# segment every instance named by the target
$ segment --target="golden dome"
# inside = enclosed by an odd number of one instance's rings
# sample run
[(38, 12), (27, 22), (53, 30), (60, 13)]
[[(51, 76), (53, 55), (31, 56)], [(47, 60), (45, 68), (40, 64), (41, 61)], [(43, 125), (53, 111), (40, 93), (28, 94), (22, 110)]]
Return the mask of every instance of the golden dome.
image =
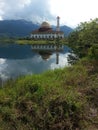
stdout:
[(41, 24), (41, 28), (51, 28), (51, 26), (48, 22), (44, 22)]

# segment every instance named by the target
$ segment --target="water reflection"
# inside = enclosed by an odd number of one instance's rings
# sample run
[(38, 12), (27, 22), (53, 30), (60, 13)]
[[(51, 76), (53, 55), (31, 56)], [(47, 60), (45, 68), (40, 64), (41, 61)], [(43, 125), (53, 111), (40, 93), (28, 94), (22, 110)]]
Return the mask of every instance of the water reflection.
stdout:
[(55, 51), (56, 57), (56, 64), (59, 64), (59, 53), (64, 50), (64, 46), (62, 45), (46, 44), (48, 45), (41, 44), (43, 45), (40, 44), (38, 45), (35, 44), (31, 46), (32, 50), (35, 51), (35, 52), (40, 54), (43, 60), (45, 60), (49, 59), (53, 52), (54, 53)]
[[(27, 51), (28, 53), (28, 48), (24, 48), (23, 50), (23, 48), (21, 48), (21, 52), (20, 54), (24, 52), (24, 50), (25, 49), (25, 53), (24, 53), (25, 55), (21, 54), (23, 55), (23, 59), (21, 56), (21, 59), (17, 49), (17, 54), (14, 55), (18, 58), (16, 60), (16, 58), (12, 58), (12, 56), (10, 59), (10, 55), (6, 57), (6, 53), (5, 55), (4, 53), (5, 57), (2, 58), (1, 56), (0, 61), (0, 79), (5, 80), (7, 79), (16, 77), (22, 75), (31, 74), (35, 74), (43, 72), (47, 70), (68, 66), (68, 60), (67, 62), (68, 52), (68, 48), (65, 47), (63, 52), (59, 51), (59, 61), (57, 65), (56, 63), (56, 59), (57, 61), (56, 52), (54, 51), (46, 51), (46, 54), (44, 50), (44, 54), (42, 54), (42, 50), (38, 51), (37, 49), (36, 51), (31, 49), (31, 48), (30, 46), (29, 51), (30, 51), (28, 55)], [(11, 55), (13, 55), (13, 57), (14, 57), (13, 53), (11, 51)], [(18, 56), (16, 55), (18, 55), (19, 55), (19, 59)], [(9, 51), (8, 49), (7, 51)], [(32, 52), (32, 56), (31, 54)], [(30, 53), (30, 57), (29, 55)], [(20, 48), (19, 49), (20, 51)]]

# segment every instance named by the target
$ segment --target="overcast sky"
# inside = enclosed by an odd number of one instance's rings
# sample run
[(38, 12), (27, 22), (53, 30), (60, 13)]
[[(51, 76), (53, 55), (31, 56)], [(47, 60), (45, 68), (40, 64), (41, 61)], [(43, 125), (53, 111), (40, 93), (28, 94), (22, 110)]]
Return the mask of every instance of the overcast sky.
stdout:
[(52, 23), (52, 24), (56, 24), (56, 16), (60, 16), (61, 20), (61, 24), (64, 24), (73, 27), (77, 26), (80, 22), (88, 21), (91, 19), (97, 18), (98, 16), (98, 0), (0, 0), (0, 20), (7, 19), (23, 19), (31, 21), (40, 23), (41, 22), (46, 20)]

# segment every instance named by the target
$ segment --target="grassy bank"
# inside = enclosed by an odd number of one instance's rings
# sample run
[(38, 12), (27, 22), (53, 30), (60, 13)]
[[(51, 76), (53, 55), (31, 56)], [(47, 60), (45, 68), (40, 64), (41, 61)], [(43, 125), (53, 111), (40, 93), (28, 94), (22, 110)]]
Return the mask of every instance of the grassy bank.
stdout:
[(41, 40), (34, 39), (36, 40), (32, 39), (19, 39), (15, 41), (17, 44), (24, 44), (22, 45), (27, 44), (54, 44), (58, 43), (61, 44), (65, 44), (66, 43), (66, 39), (65, 38), (63, 39), (50, 39), (52, 40), (46, 39), (47, 40), (39, 39)]
[(0, 43), (5, 43), (3, 44), (9, 43), (7, 44), (11, 43), (15, 43), (16, 39), (12, 38), (14, 39), (7, 38), (3, 38), (1, 39), (0, 37)]
[(55, 43), (65, 44), (66, 42), (66, 38), (62, 39), (53, 39), (49, 40), (49, 39), (44, 40), (42, 39), (38, 40), (36, 39), (22, 38), (0, 38), (0, 43), (5, 43), (3, 44), (8, 43), (14, 43), (23, 45), (28, 44), (57, 44)]
[(21, 39), (23, 40), (16, 40), (17, 45), (18, 44), (23, 44), (21, 45), (28, 44), (55, 44), (55, 41), (53, 40), (49, 41), (51, 40), (25, 40)]
[(89, 61), (88, 59), (84, 59), (80, 61), (77, 64), (67, 68), (62, 69), (58, 69), (51, 71), (49, 71), (39, 75), (32, 75), (18, 78), (17, 80), (9, 80), (5, 86), (4, 88), (0, 88), (0, 130), (55, 130), (93, 130), (91, 129), (97, 130), (98, 128), (98, 63), (95, 61)]

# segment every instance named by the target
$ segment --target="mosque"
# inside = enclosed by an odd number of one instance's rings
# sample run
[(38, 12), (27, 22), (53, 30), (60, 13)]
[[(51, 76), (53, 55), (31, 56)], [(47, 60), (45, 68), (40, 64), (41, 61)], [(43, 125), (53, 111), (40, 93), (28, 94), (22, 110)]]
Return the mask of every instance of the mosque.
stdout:
[(46, 21), (42, 23), (39, 29), (32, 31), (31, 36), (30, 34), (31, 39), (53, 39), (60, 38), (60, 39), (64, 38), (64, 32), (60, 31), (60, 18), (58, 15), (57, 20), (57, 25), (56, 30), (53, 30), (50, 24), (47, 22)]

